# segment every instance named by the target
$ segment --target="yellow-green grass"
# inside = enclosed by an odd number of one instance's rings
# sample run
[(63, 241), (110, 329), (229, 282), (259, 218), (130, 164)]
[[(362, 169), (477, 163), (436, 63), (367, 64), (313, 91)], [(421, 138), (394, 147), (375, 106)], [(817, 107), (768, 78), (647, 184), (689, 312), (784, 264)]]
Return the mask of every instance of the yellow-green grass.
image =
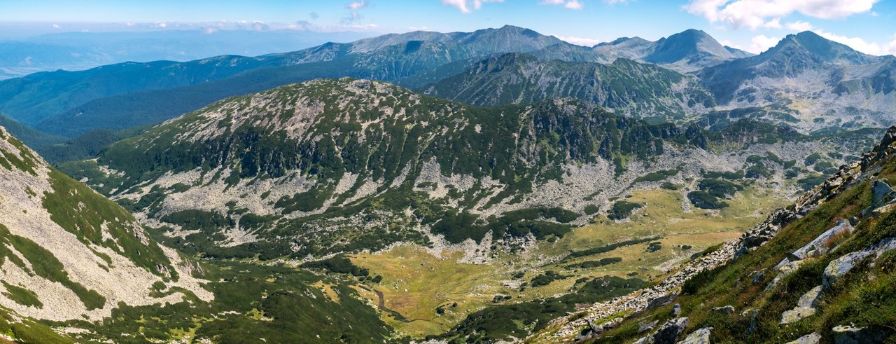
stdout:
[[(682, 208), (686, 201), (683, 192), (660, 189), (637, 190), (626, 200), (646, 204), (625, 221), (615, 222), (600, 216), (593, 224), (577, 228), (554, 243), (543, 242), (522, 254), (503, 254), (486, 264), (459, 263), (463, 253), (458, 250), (445, 250), (439, 258), (416, 245), (402, 245), (385, 252), (359, 254), (352, 257), (354, 264), (370, 270), (371, 275), (382, 275), (382, 282), (368, 286), (382, 293), (385, 307), (400, 314), (406, 319), (397, 319), (383, 312), (383, 318), (402, 334), (417, 338), (446, 331), (473, 312), (489, 305), (497, 294), (510, 295), (513, 302), (544, 298), (569, 292), (578, 278), (610, 275), (623, 277), (636, 273), (641, 279), (656, 279), (695, 253), (717, 244), (737, 237), (744, 230), (764, 219), (771, 210), (786, 203), (786, 199), (772, 190), (761, 188), (748, 188), (729, 201), (730, 207), (719, 211), (702, 210), (692, 207), (687, 211)], [(570, 252), (597, 247), (625, 240), (659, 235), (662, 248), (654, 252), (647, 252), (648, 242), (622, 247), (604, 253), (572, 259), (564, 259)], [(546, 271), (554, 271), (568, 277), (540, 287), (530, 287), (521, 291), (514, 285), (505, 285), (516, 271), (526, 273), (521, 281), (528, 281)], [(621, 262), (594, 268), (566, 268), (569, 264), (620, 256)], [(376, 304), (375, 293), (363, 293)], [(436, 311), (440, 306), (446, 311), (440, 315)]]

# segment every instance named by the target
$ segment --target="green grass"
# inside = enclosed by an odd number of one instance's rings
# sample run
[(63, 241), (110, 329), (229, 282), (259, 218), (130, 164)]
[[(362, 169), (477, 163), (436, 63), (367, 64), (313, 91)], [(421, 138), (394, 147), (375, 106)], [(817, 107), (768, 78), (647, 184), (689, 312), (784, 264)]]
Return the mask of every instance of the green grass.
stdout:
[(43, 304), (38, 297), (33, 291), (14, 285), (10, 284), (5, 281), (1, 281), (5, 290), (2, 294), (20, 305), (39, 308), (43, 308)]
[[(7, 228), (0, 224), (0, 247), (4, 243), (13, 248), (23, 256), (30, 264), (30, 272), (53, 282), (58, 282), (75, 293), (84, 304), (88, 310), (100, 308), (104, 306), (106, 301), (104, 297), (95, 291), (87, 289), (82, 285), (71, 280), (62, 263), (49, 251), (40, 246), (29, 239), (11, 234)], [(19, 267), (26, 269), (24, 264)]]
[[(135, 232), (140, 228), (133, 216), (116, 203), (98, 194), (86, 186), (52, 168), (49, 178), (54, 192), (44, 195), (43, 205), (50, 214), (51, 219), (86, 244), (106, 247), (130, 259), (137, 265), (157, 275), (163, 275), (163, 271), (170, 272), (174, 271), (169, 260), (155, 242), (148, 240), (144, 243)], [(104, 239), (104, 230), (108, 236), (114, 239)], [(162, 276), (168, 278), (177, 276)]]

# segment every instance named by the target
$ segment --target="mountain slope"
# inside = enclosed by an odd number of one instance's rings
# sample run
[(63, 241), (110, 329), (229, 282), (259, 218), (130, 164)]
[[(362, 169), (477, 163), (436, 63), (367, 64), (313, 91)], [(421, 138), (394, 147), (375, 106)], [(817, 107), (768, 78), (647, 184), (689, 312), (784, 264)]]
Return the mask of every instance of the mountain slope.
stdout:
[(719, 103), (731, 106), (782, 104), (798, 112), (801, 120), (816, 128), (827, 126), (858, 125), (885, 126), (894, 119), (892, 110), (896, 104), (896, 94), (893, 87), (893, 56), (878, 57), (862, 54), (846, 46), (823, 38), (812, 32), (804, 32), (786, 37), (774, 47), (759, 55), (728, 62), (702, 70), (699, 75), (706, 88), (712, 91)]
[[(44, 161), (0, 127), (0, 190), (4, 190), (0, 199), (0, 273), (5, 291), (0, 294), (0, 306), (21, 316), (49, 320), (90, 319), (95, 320), (107, 315), (120, 304), (139, 305), (176, 301), (186, 296), (207, 299), (212, 298), (189, 273), (184, 263), (173, 251), (161, 247), (147, 237), (142, 228), (124, 209), (76, 181), (47, 166)], [(163, 283), (178, 287), (182, 290), (163, 297), (155, 295), (150, 287), (155, 283)]]
[(618, 59), (610, 65), (582, 62), (544, 61), (524, 54), (506, 54), (482, 61), (462, 73), (441, 81), (427, 88), (426, 92), (431, 95), (476, 105), (524, 104), (559, 98), (570, 98), (610, 109), (617, 113), (642, 118), (654, 117), (680, 119), (688, 114), (697, 113), (713, 106), (712, 97), (709, 93), (701, 90), (696, 80), (669, 70), (624, 59)]
[(768, 220), (746, 233), (739, 239), (707, 252), (654, 287), (604, 304), (597, 304), (576, 315), (557, 321), (553, 327), (531, 340), (535, 342), (557, 342), (558, 336), (576, 337), (579, 342), (675, 342), (683, 339), (687, 342), (717, 342), (738, 341), (761, 342), (845, 342), (882, 343), (891, 340), (896, 334), (891, 325), (896, 318), (896, 305), (892, 302), (896, 245), (894, 191), (890, 186), (896, 179), (896, 127), (889, 130), (876, 148), (864, 155), (860, 161), (841, 167), (835, 175), (799, 199), (795, 204), (774, 212)]
[(747, 53), (723, 46), (712, 37), (704, 32), (699, 30), (690, 29), (658, 40), (649, 54), (643, 57), (644, 61), (660, 64), (670, 68), (686, 72), (693, 71), (734, 59), (749, 55)]
[[(66, 169), (140, 214), (145, 223), (164, 229), (174, 244), (193, 252), (218, 256), (306, 257), (384, 247), (394, 242), (459, 244), (469, 239), (474, 243), (501, 242), (511, 245), (561, 235), (580, 219), (586, 205), (613, 197), (640, 174), (668, 168), (711, 149), (740, 148), (806, 140), (800, 134), (747, 121), (710, 133), (698, 128), (678, 128), (668, 124), (652, 125), (640, 120), (623, 117), (571, 101), (548, 101), (530, 105), (479, 108), (427, 97), (391, 85), (364, 80), (317, 80), (286, 86), (253, 95), (230, 99), (162, 124), (137, 137), (122, 141), (105, 150), (98, 160), (66, 165)], [(748, 150), (705, 163), (743, 165)], [(668, 157), (662, 164), (653, 160), (660, 156)]]

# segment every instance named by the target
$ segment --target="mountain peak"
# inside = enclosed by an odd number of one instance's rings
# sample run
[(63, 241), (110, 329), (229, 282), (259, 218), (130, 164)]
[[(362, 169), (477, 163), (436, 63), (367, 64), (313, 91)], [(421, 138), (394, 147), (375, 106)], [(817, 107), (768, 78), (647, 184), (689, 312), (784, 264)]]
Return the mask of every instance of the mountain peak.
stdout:
[(871, 56), (856, 51), (848, 46), (828, 39), (812, 31), (805, 31), (795, 34), (791, 34), (782, 39), (778, 44), (764, 53), (762, 55), (775, 55), (789, 51), (800, 51), (807, 54), (821, 62), (843, 64), (867, 63), (871, 61)]
[(709, 56), (709, 61), (704, 62), (714, 63), (720, 60), (730, 59), (734, 57), (732, 53), (711, 36), (703, 31), (695, 29), (689, 29), (682, 32), (663, 38), (656, 42), (656, 46), (654, 50), (645, 60), (655, 63), (667, 63), (688, 62), (702, 60)]

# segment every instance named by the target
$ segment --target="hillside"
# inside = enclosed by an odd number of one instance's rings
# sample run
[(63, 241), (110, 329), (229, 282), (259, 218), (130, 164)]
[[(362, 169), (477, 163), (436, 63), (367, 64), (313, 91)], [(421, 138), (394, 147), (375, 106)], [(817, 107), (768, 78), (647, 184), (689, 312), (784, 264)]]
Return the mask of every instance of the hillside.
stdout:
[[(176, 301), (188, 298), (211, 299), (212, 295), (201, 287), (201, 282), (190, 275), (191, 266), (172, 250), (156, 245), (129, 213), (116, 204), (52, 168), (4, 129), (0, 128), (0, 191), (0, 263), (3, 291), (0, 295), (0, 310), (13, 316), (0, 321), (0, 328), (15, 333), (32, 333), (27, 324), (14, 320), (22, 318), (59, 321), (79, 319), (97, 320), (110, 315), (113, 309), (122, 304), (137, 306)], [(150, 286), (157, 284), (173, 288), (169, 294), (157, 295)]]
[(515, 104), (530, 104), (556, 98), (569, 98), (609, 109), (618, 114), (642, 118), (656, 118), (680, 120), (689, 115), (700, 113), (714, 106), (713, 97), (703, 90), (695, 79), (669, 70), (620, 58), (608, 65), (585, 62), (567, 62), (556, 60), (546, 61), (522, 54), (505, 54), (482, 61), (462, 73), (445, 79), (425, 89), (426, 94), (475, 105), (488, 106)]
[(896, 335), (891, 325), (895, 321), (892, 304), (894, 269), (894, 191), (889, 185), (896, 181), (896, 128), (891, 128), (877, 147), (864, 155), (860, 161), (841, 167), (836, 175), (799, 198), (794, 204), (776, 211), (764, 222), (750, 230), (738, 239), (707, 251), (693, 262), (685, 265), (656, 286), (621, 298), (581, 309), (575, 314), (559, 319), (531, 341), (549, 342), (576, 337), (578, 342), (636, 342), (657, 343), (684, 340), (688, 342), (722, 342), (731, 341), (808, 343), (833, 342), (882, 343)]

